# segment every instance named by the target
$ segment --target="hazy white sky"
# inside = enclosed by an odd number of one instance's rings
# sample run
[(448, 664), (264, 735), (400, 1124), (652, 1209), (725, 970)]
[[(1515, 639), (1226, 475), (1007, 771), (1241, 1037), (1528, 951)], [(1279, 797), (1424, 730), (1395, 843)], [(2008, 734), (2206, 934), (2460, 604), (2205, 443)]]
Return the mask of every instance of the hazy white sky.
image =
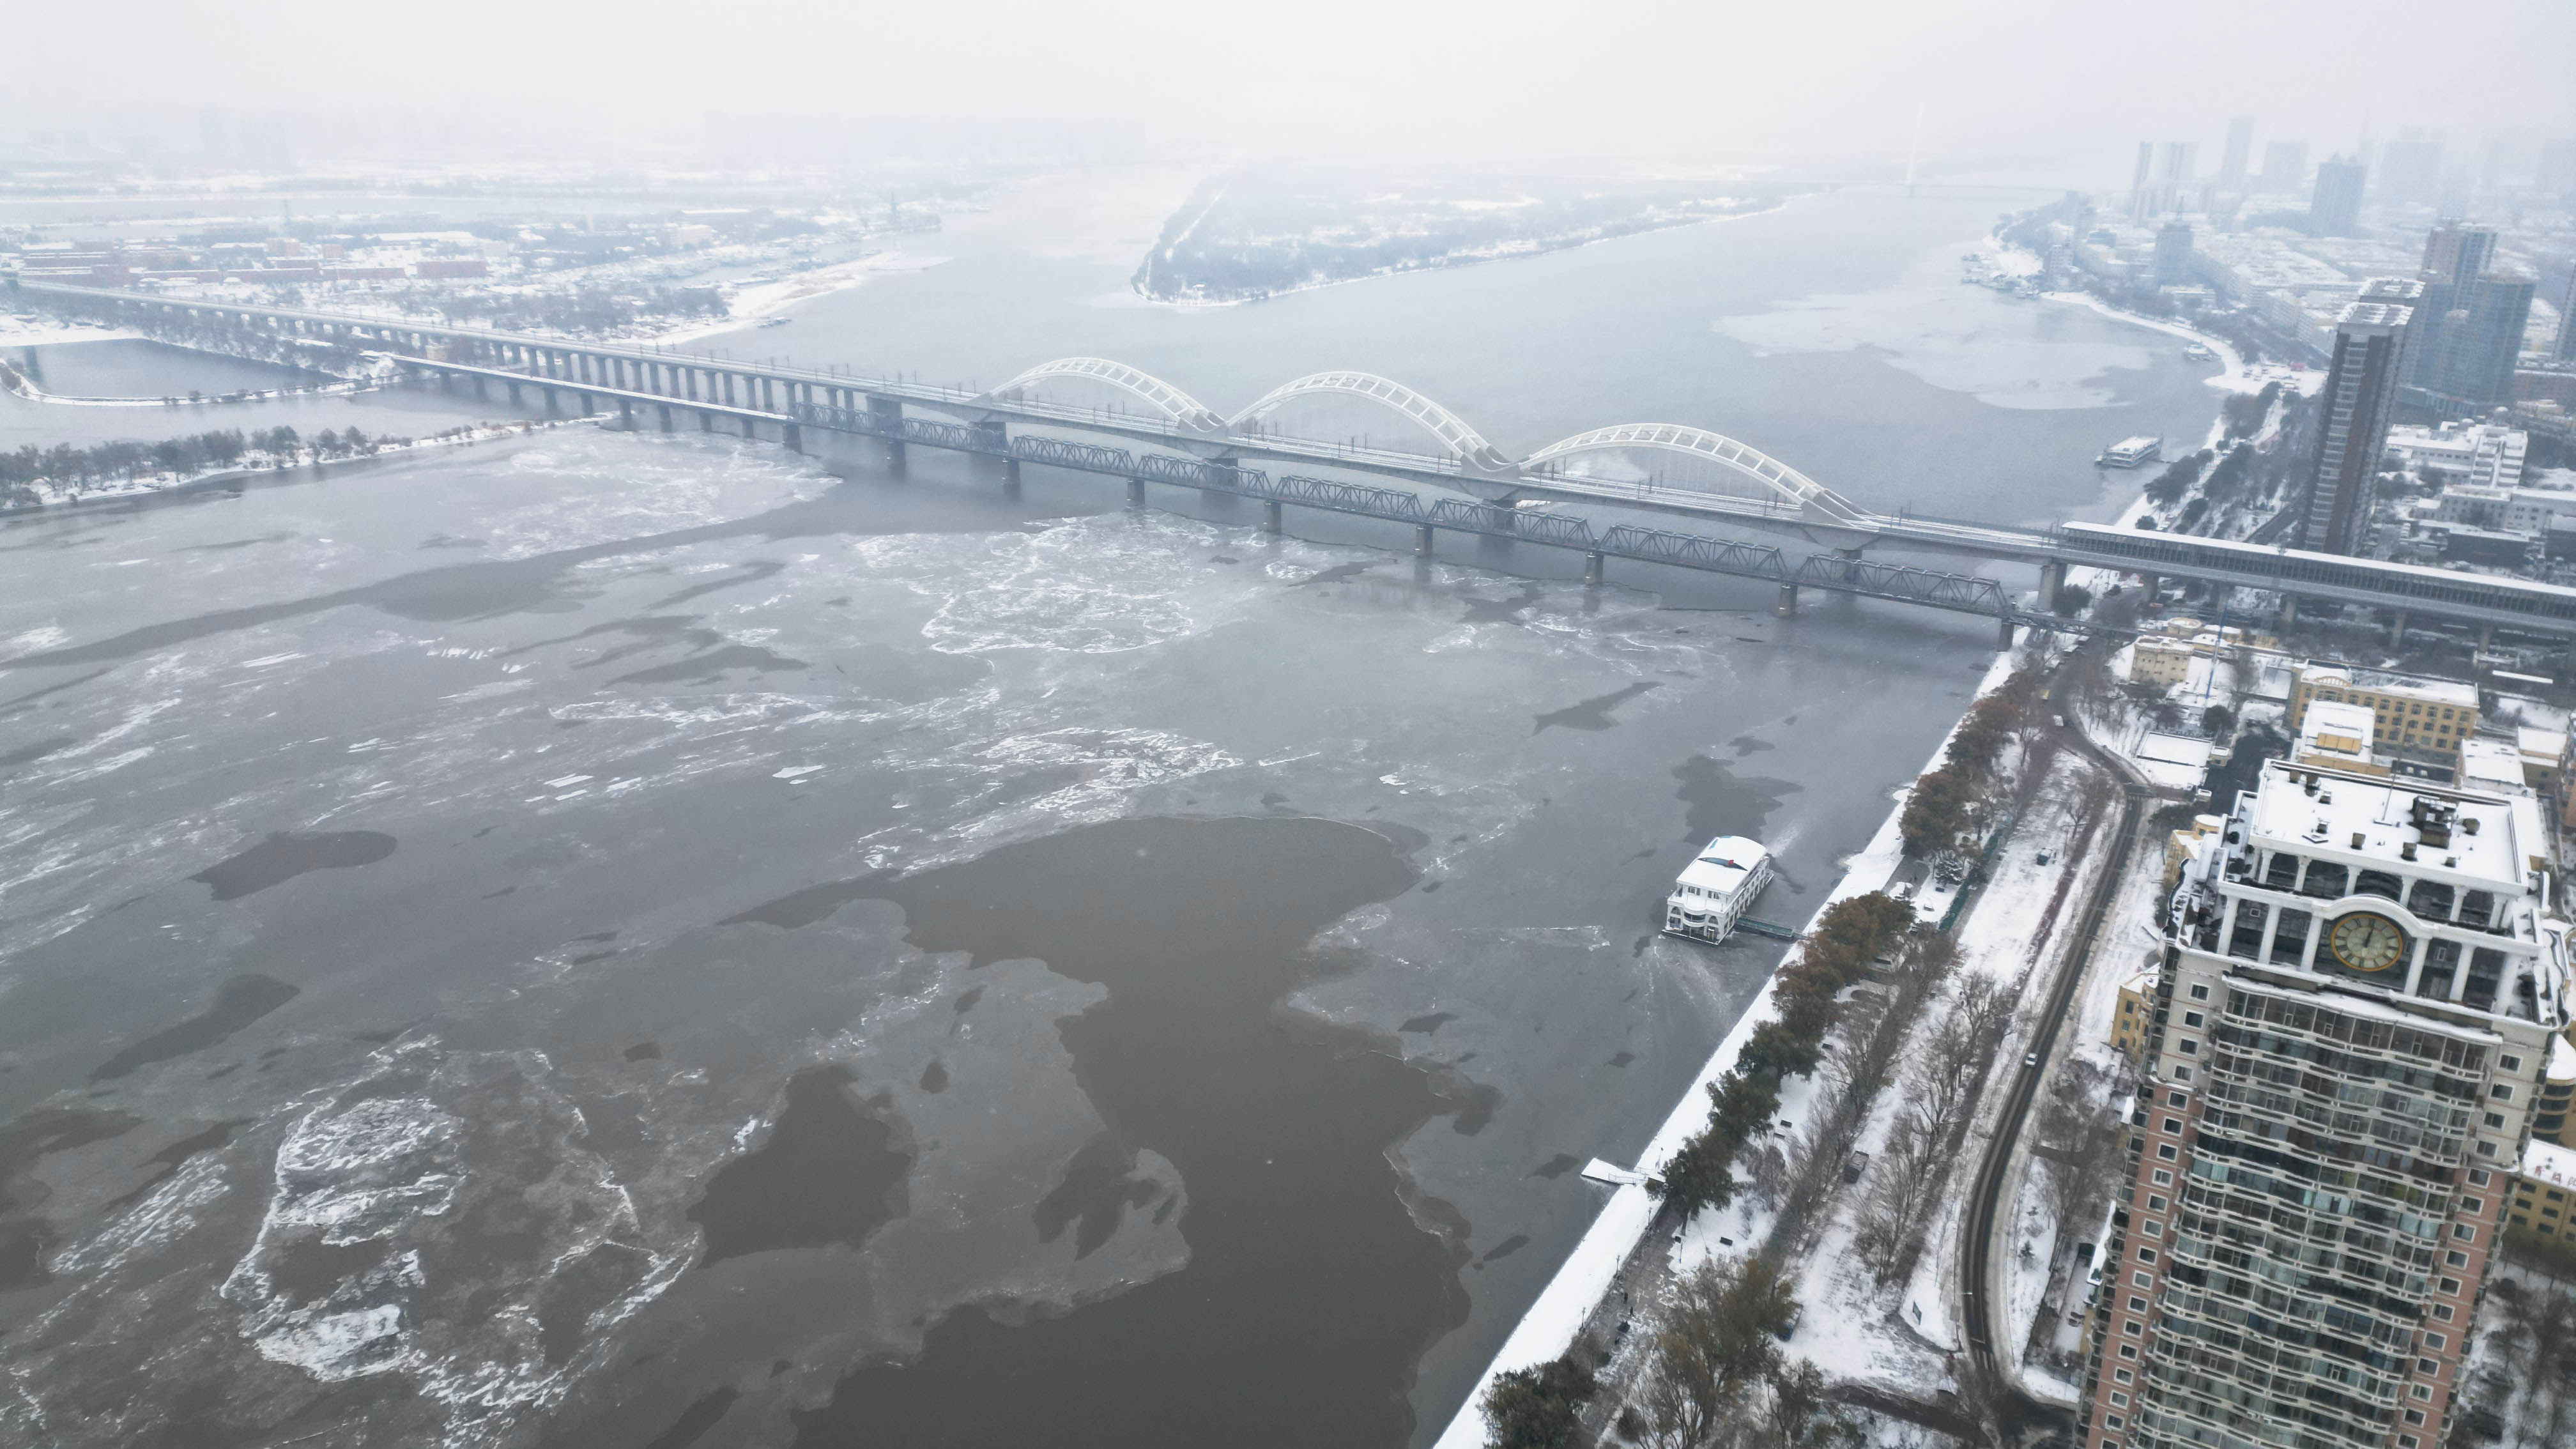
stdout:
[(2576, 135), (2576, 0), (2133, 0), (2129, 3), (1725, 0), (1665, 4), (1642, 0), (1319, 0), (1253, 5), (1187, 0), (974, 0), (970, 3), (460, 0), (389, 6), (306, 0), (220, 6), (196, 0), (5, 0), (14, 71), (39, 77), (20, 109), (138, 104), (461, 108), (646, 137), (691, 134), (706, 111), (1148, 118), (1159, 128), (1258, 151), (1902, 155), (1918, 104), (1926, 110), (1926, 155), (2115, 158), (2139, 136), (2216, 140), (2229, 113), (2256, 114), (2263, 134), (2334, 146), (2405, 124), (2444, 125), (2464, 144), (2494, 126)]

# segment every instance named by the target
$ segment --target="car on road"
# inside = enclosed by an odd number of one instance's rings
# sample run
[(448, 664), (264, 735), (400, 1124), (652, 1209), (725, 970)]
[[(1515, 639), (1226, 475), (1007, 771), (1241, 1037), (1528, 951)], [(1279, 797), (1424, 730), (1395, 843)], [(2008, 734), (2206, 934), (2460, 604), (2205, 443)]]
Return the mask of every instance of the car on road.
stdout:
[(2035, 1070), (2040, 1066), (2040, 1055), (2036, 1051), (2026, 1055), (2024, 1065), (2026, 1069)]

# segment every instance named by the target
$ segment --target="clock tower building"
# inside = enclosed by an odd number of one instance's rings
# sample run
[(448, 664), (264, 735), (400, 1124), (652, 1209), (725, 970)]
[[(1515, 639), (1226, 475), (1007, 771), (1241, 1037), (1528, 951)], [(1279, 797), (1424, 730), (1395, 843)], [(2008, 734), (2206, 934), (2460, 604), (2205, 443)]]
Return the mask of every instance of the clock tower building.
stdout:
[(2104, 1256), (2084, 1389), (2086, 1449), (2435, 1449), (2446, 1441), (2468, 1341), (2556, 1034), (2569, 1022), (2566, 925), (2553, 917), (2546, 826), (2536, 799), (2274, 761), (2187, 861), (2168, 909), (2165, 954), (2142, 1050), (2147, 1071), (2128, 1122), (2131, 1179)]

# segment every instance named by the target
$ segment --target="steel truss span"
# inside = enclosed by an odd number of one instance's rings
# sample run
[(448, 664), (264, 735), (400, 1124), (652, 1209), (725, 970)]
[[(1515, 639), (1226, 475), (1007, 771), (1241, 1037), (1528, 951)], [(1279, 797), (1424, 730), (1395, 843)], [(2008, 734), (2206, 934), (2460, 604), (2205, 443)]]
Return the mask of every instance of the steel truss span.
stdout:
[(1836, 523), (1865, 523), (1867, 515), (1847, 500), (1798, 471), (1741, 442), (1714, 432), (1679, 424), (1649, 423), (1617, 425), (1595, 429), (1548, 445), (1519, 464), (1525, 474), (1544, 475), (1566, 460), (1587, 455), (1639, 450), (1658, 451), (1715, 463), (1741, 478), (1755, 490), (1750, 496), (1762, 501), (1778, 500), (1816, 511)]
[(1243, 431), (1286, 404), (1304, 397), (1339, 395), (1364, 399), (1397, 413), (1430, 432), (1450, 457), (1497, 473), (1514, 468), (1510, 460), (1465, 421), (1441, 405), (1393, 380), (1362, 372), (1338, 371), (1310, 374), (1277, 387), (1230, 419), (1227, 424), (1233, 431)]
[(991, 398), (1014, 401), (1023, 400), (1032, 385), (1054, 378), (1075, 378), (1102, 383), (1143, 401), (1177, 424), (1196, 431), (1221, 433), (1228, 428), (1224, 419), (1185, 392), (1138, 369), (1108, 359), (1079, 357), (1055, 360), (1023, 371), (991, 391)]

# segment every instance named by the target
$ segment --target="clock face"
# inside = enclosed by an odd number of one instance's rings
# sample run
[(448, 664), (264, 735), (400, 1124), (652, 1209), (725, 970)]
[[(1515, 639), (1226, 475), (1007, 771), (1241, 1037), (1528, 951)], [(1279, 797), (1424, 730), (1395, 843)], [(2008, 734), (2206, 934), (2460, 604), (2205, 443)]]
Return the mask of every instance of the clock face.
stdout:
[(2337, 918), (2330, 931), (2327, 942), (2336, 960), (2351, 970), (2374, 973), (2387, 970), (2403, 961), (2407, 952), (2407, 942), (2400, 928), (2387, 917), (2367, 912), (2357, 912)]

